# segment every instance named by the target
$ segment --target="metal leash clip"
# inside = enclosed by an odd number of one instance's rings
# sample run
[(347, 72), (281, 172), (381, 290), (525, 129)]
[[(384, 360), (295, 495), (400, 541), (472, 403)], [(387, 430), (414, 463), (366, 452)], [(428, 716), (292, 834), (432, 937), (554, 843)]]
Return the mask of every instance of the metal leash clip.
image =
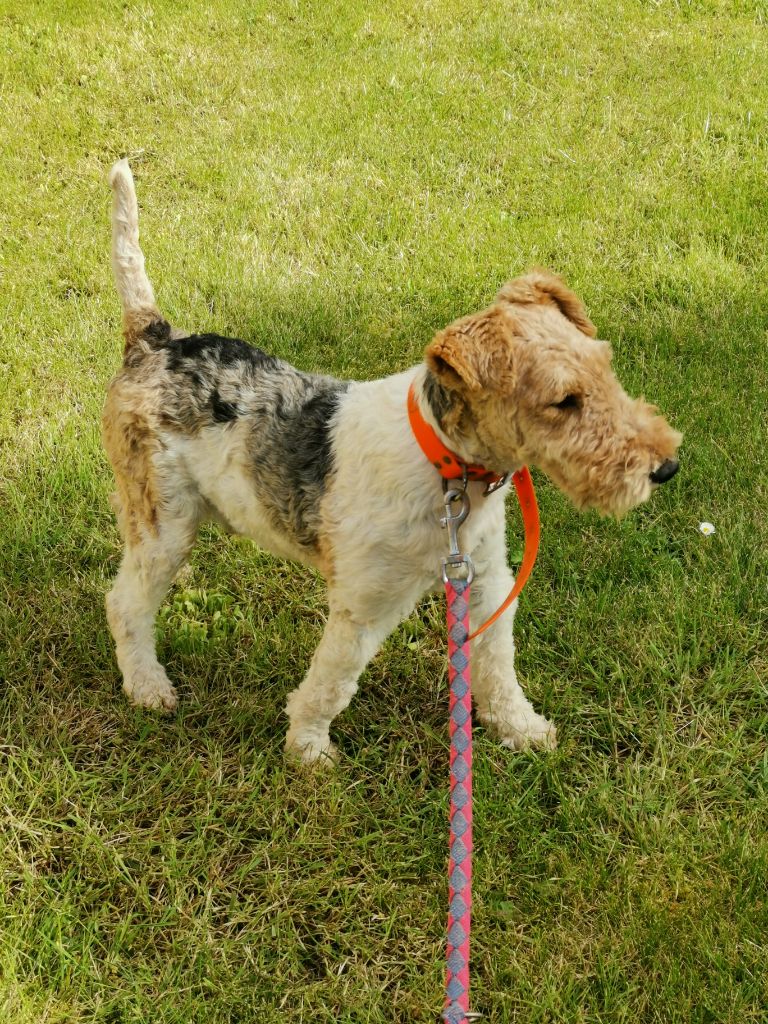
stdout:
[[(468, 480), (466, 468), (464, 468), (462, 479), (443, 480), (444, 504), (445, 514), (440, 520), (441, 526), (449, 530), (449, 553), (442, 561), (442, 579), (445, 584), (449, 582), (449, 569), (457, 570), (462, 566), (466, 566), (466, 577), (460, 575), (454, 578), (463, 578), (467, 583), (471, 583), (475, 574), (474, 566), (470, 556), (461, 552), (458, 540), (458, 530), (470, 512), (470, 501), (466, 490)], [(457, 501), (459, 506), (455, 514), (452, 507)]]

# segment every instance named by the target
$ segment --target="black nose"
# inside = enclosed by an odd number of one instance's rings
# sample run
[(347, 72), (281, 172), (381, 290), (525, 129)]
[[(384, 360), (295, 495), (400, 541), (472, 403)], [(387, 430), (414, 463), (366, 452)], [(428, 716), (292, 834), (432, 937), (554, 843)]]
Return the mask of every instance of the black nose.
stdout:
[(667, 482), (676, 474), (679, 468), (679, 462), (676, 460), (666, 460), (654, 471), (650, 475), (650, 479), (653, 483), (660, 484)]

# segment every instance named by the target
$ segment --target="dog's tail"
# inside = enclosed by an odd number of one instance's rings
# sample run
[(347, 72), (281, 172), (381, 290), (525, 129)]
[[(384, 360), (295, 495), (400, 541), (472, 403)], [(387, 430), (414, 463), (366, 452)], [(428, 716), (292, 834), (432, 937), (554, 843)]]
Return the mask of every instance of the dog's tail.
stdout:
[(156, 304), (152, 286), (146, 274), (144, 257), (139, 245), (138, 208), (133, 176), (127, 159), (114, 163), (109, 175), (109, 183), (113, 191), (112, 226), (112, 266), (123, 312), (123, 327), (126, 354), (142, 341), (159, 343), (170, 338), (171, 328)]

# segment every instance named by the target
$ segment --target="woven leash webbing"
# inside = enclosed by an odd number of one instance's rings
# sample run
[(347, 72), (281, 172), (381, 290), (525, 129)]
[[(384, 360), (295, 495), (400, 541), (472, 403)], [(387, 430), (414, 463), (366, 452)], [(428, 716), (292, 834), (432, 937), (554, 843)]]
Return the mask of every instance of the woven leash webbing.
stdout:
[(447, 579), (446, 583), (447, 611), (449, 696), (450, 772), (449, 905), (447, 947), (446, 998), (442, 1017), (446, 1024), (462, 1024), (469, 1019), (469, 953), (471, 898), (472, 810), (472, 734), (469, 643), (469, 607), (470, 585), (467, 581)]

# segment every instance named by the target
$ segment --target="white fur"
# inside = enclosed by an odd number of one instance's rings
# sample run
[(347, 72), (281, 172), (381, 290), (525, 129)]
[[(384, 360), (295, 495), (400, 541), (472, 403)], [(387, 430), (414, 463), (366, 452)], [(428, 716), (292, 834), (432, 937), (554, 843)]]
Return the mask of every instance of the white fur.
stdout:
[(176, 459), (181, 470), (194, 485), (196, 492), (206, 499), (210, 508), (209, 518), (220, 518), (233, 532), (251, 539), (261, 547), (280, 557), (317, 566), (317, 560), (311, 557), (307, 549), (296, 543), (292, 537), (276, 528), (254, 487), (253, 477), (249, 470), (250, 458), (245, 438), (251, 427), (247, 421), (241, 421), (226, 429), (203, 430), (197, 435), (182, 435), (170, 432), (161, 436), (166, 449), (170, 456)]
[(113, 190), (112, 235), (112, 265), (116, 283), (124, 309), (129, 310), (151, 309), (155, 307), (155, 298), (151, 284), (145, 272), (144, 256), (139, 246), (138, 207), (133, 177), (128, 161), (124, 159), (114, 164), (110, 172), (109, 183)]

